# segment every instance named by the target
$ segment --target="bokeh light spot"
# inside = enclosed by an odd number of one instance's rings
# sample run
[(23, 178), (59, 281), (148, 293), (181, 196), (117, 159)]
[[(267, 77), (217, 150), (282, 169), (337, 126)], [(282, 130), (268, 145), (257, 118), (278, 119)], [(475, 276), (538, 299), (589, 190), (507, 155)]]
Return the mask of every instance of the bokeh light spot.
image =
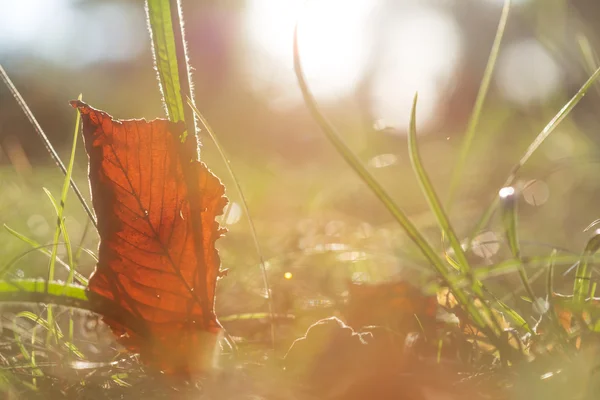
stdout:
[(494, 232), (490, 231), (486, 231), (478, 235), (473, 239), (472, 246), (472, 250), (474, 254), (481, 258), (485, 259), (490, 258), (498, 252), (500, 248), (500, 244), (497, 236)]
[(532, 180), (524, 184), (522, 191), (522, 195), (525, 201), (529, 204), (533, 206), (540, 206), (547, 202), (550, 193), (548, 185), (544, 181), (538, 180)]
[(530, 38), (511, 44), (501, 53), (498, 65), (497, 82), (505, 98), (515, 103), (525, 106), (542, 102), (557, 90), (561, 79), (561, 69), (547, 50), (537, 40)]

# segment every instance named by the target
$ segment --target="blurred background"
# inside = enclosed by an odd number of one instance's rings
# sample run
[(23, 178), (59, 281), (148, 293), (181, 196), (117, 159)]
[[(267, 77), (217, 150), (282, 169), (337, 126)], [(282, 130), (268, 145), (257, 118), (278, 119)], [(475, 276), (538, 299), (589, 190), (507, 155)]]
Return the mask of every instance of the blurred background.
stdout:
[[(322, 109), (358, 156), (441, 251), (439, 231), (410, 168), (405, 137), (413, 94), (419, 92), (417, 119), (422, 156), (442, 200), (447, 197), (450, 178), (493, 41), (503, 0), (312, 0), (183, 0), (189, 55), (193, 69), (196, 102), (220, 138), (243, 189), (257, 230), (273, 292), (275, 309), (286, 322), (289, 314), (296, 317), (291, 330), (303, 330), (317, 316), (326, 314), (347, 295), (347, 282), (381, 282), (409, 276), (422, 264), (405, 235), (376, 198), (330, 146), (306, 111), (292, 68), (292, 36), (296, 18), (300, 18), (300, 53), (309, 83)], [(119, 118), (163, 117), (142, 0), (0, 0), (0, 60), (64, 161), (68, 159), (75, 115), (68, 102), (83, 92), (83, 100)], [(595, 0), (514, 0), (491, 87), (451, 217), (460, 236), (466, 237), (529, 144), (594, 71), (600, 36), (600, 4)], [(584, 228), (600, 215), (598, 165), (600, 86), (596, 85), (532, 158), (518, 179), (523, 191), (520, 207), (521, 235), (525, 255), (548, 254), (554, 247), (578, 253), (589, 237)], [(43, 244), (51, 243), (56, 217), (42, 187), (58, 196), (63, 177), (5, 86), (0, 87), (0, 222)], [(266, 310), (265, 292), (250, 229), (230, 176), (210, 139), (201, 133), (203, 144), (202, 158), (227, 186), (231, 203), (222, 220), (230, 232), (218, 242), (224, 267), (231, 271), (219, 284), (218, 312), (222, 317)], [(44, 276), (48, 259), (2, 229), (0, 233), (0, 266), (21, 256), (13, 273), (20, 277)], [(500, 224), (494, 223), (481, 233), (470, 257), (480, 266), (506, 258)], [(72, 193), (68, 201), (66, 222), (72, 241), (96, 252), (98, 239)], [(80, 142), (73, 176), (88, 197), (86, 155)], [(265, 321), (258, 318), (243, 325), (245, 335), (264, 332)], [(83, 253), (78, 268), (85, 276), (92, 272), (95, 262)], [(235, 322), (229, 328), (237, 335)]]

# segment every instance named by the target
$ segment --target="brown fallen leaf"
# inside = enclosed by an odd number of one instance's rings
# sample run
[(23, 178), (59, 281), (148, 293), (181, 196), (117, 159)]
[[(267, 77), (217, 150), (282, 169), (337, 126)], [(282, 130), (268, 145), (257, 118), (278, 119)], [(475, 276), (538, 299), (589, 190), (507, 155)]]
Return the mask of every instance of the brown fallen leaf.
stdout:
[(416, 287), (405, 281), (396, 281), (375, 284), (364, 284), (350, 283), (348, 288), (349, 292), (349, 300), (344, 315), (349, 326), (356, 329), (371, 325), (385, 326), (407, 332), (412, 331), (421, 331), (424, 325), (434, 325), (438, 304), (436, 296), (426, 296)]
[[(190, 154), (195, 154), (195, 143), (190, 140), (182, 144), (179, 138), (185, 127), (183, 123), (173, 123), (166, 120), (115, 120), (106, 113), (95, 109), (80, 101), (72, 101), (72, 105), (82, 113), (84, 138), (89, 160), (89, 175), (94, 209), (97, 215), (100, 240), (99, 261), (89, 283), (89, 298), (98, 305), (98, 312), (102, 315), (108, 303), (122, 311), (123, 318), (104, 318), (123, 345), (133, 352), (137, 352), (145, 363), (166, 373), (187, 375), (202, 372), (211, 356), (220, 326), (214, 311), (215, 288), (221, 262), (214, 243), (224, 232), (215, 220), (227, 203), (221, 181), (210, 172), (204, 163), (191, 161)], [(195, 177), (194, 185), (188, 186), (190, 177)]]

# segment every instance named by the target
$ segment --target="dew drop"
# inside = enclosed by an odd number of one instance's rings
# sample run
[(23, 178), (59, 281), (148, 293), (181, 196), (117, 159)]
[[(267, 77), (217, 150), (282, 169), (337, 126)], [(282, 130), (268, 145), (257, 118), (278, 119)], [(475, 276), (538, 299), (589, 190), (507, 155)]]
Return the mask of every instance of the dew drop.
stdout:
[(193, 292), (194, 290), (193, 286), (191, 289), (190, 287), (190, 291)]
[(160, 294), (157, 294), (156, 297), (159, 298), (160, 298)]
[(505, 187), (499, 190), (499, 196), (503, 199), (509, 198), (515, 194), (515, 189), (512, 187)]

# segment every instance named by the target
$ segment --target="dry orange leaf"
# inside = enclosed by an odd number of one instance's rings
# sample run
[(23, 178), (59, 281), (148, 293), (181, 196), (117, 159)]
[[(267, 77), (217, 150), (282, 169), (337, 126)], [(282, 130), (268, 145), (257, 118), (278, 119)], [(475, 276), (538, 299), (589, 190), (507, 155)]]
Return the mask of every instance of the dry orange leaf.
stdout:
[(376, 284), (362, 284), (350, 283), (349, 288), (349, 300), (345, 314), (348, 325), (356, 329), (360, 329), (365, 326), (372, 325), (380, 325), (399, 324), (407, 330), (421, 331), (417, 318), (422, 322), (434, 322), (437, 310), (437, 296), (425, 296), (419, 289), (407, 282), (400, 281), (398, 282), (388, 282)]
[[(178, 138), (185, 128), (184, 123), (173, 123), (166, 120), (115, 120), (106, 113), (95, 109), (80, 101), (72, 101), (72, 105), (82, 113), (84, 138), (89, 160), (89, 174), (93, 204), (97, 216), (100, 239), (99, 261), (89, 283), (89, 298), (97, 304), (102, 315), (107, 302), (132, 318), (104, 318), (120, 341), (131, 351), (139, 353), (145, 363), (171, 374), (193, 374), (204, 370), (206, 358), (210, 357), (220, 327), (214, 311), (215, 288), (221, 262), (214, 243), (223, 233), (215, 219), (222, 211), (227, 202), (221, 182), (203, 163), (190, 160), (196, 151), (193, 141), (182, 143)], [(194, 184), (187, 186), (192, 176)]]

